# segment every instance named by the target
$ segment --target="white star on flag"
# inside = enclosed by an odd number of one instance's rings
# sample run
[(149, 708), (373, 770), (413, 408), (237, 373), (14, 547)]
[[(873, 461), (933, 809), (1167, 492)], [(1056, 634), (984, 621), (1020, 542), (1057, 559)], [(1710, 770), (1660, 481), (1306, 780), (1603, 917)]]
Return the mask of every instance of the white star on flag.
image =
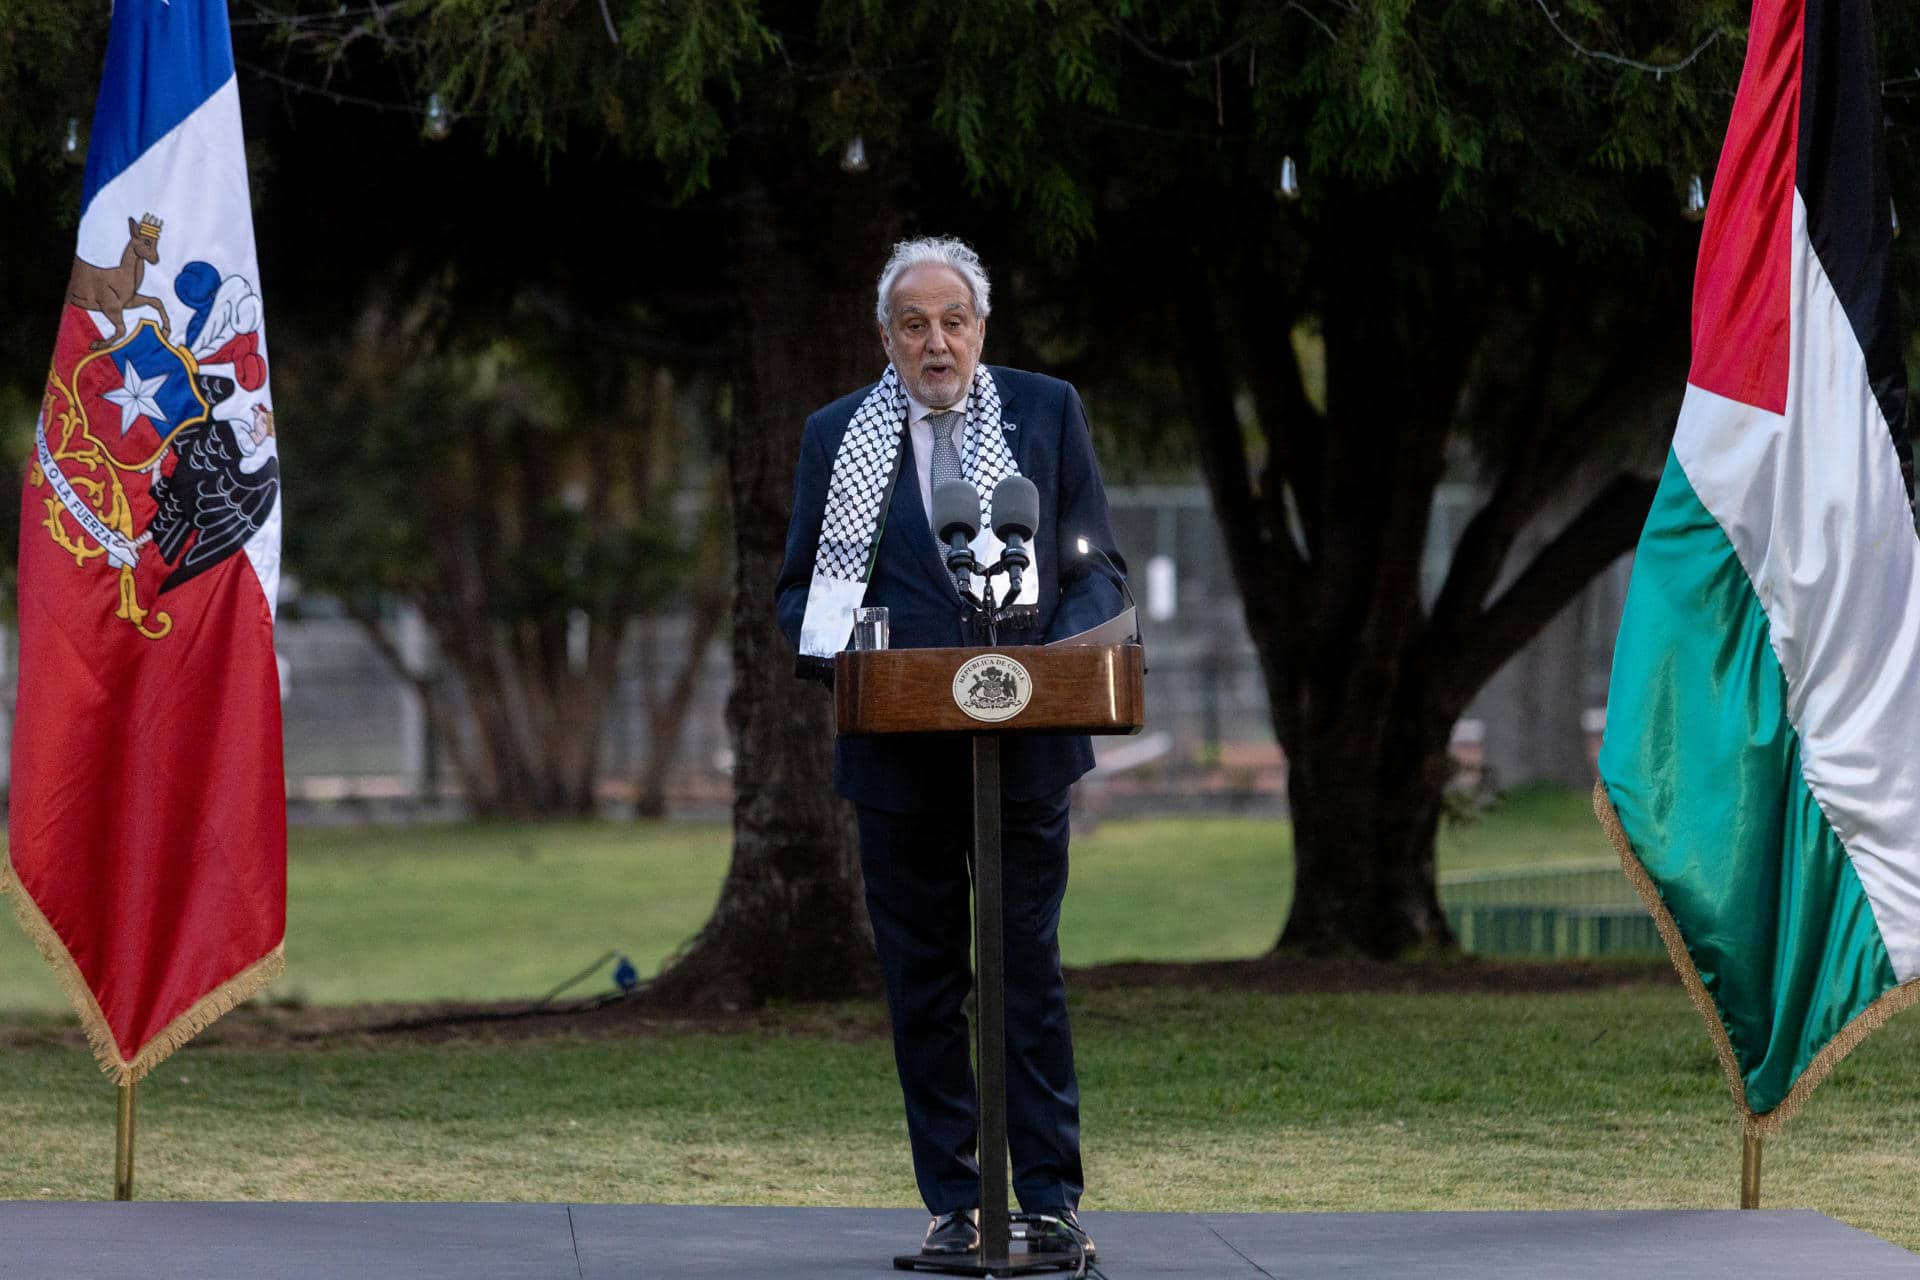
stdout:
[(104, 398), (120, 406), (122, 411), (121, 431), (123, 438), (141, 415), (149, 416), (157, 423), (169, 422), (153, 397), (165, 384), (168, 375), (163, 374), (144, 380), (129, 359), (124, 371), (124, 383), (121, 388), (104, 392)]

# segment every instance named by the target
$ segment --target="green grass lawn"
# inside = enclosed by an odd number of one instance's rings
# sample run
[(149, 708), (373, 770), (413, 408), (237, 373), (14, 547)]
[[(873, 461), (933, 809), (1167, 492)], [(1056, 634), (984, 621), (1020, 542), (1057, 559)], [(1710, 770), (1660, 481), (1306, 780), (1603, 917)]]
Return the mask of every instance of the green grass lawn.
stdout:
[(1617, 856), (1595, 819), (1590, 792), (1540, 784), (1508, 791), (1475, 819), (1444, 823), (1438, 842), (1438, 861), (1441, 874), (1558, 863), (1617, 862)]
[[(1735, 1202), (1739, 1135), (1705, 1035), (1676, 985), (1593, 994), (1284, 996), (1175, 990), (1094, 990), (1075, 994), (1091, 1209), (1218, 1210), (1723, 1207)], [(753, 1033), (674, 1030), (633, 1037), (420, 1046), (368, 1040), (281, 1051), (197, 1043), (166, 1062), (143, 1088), (139, 1194), (150, 1198), (400, 1199), (891, 1205), (916, 1203), (882, 1014), (863, 1003), (828, 1016), (777, 1013)], [(317, 1002), (534, 996), (614, 946), (650, 971), (702, 923), (725, 868), (727, 833), (721, 825), (297, 831), (291, 861), (289, 972), (275, 996)], [(1078, 837), (1062, 943), (1070, 962), (1245, 956), (1266, 950), (1285, 916), (1290, 832), (1285, 823), (1224, 819), (1112, 821)], [(1920, 1019), (1898, 1019), (1846, 1062), (1767, 1154), (1767, 1205), (1817, 1208), (1910, 1247), (1920, 1243), (1909, 1205), (1920, 1166), (1920, 1122), (1910, 1064), (1920, 1047)], [(112, 1091), (71, 1038), (71, 1018), (17, 930), (4, 926), (0, 944), (0, 1198), (97, 1197), (107, 1190), (112, 1162)], [(1541, 791), (1519, 794), (1441, 839), (1443, 871), (1607, 857), (1583, 796)]]
[[(1677, 987), (1562, 996), (1281, 996), (1164, 990), (1091, 992), (1075, 1000), (1090, 1210), (1318, 1210), (1732, 1207), (1736, 1198), (1740, 1140), (1705, 1035)], [(732, 1204), (910, 1205), (915, 1203), (888, 1044), (869, 1008), (850, 1011), (851, 1032), (672, 1033), (635, 1039), (407, 1047), (368, 1045), (274, 1052), (188, 1047), (143, 1086), (139, 1181), (142, 1198), (628, 1201)], [(1912, 1248), (1920, 1239), (1909, 1205), (1920, 1170), (1920, 1119), (1910, 1065), (1920, 1046), (1920, 1019), (1895, 1020), (1848, 1061), (1766, 1154), (1766, 1205), (1816, 1208)], [(99, 1197), (111, 1180), (112, 1095), (84, 1053), (27, 1041), (0, 1057), (0, 1198)]]
[[(273, 999), (325, 1004), (396, 1000), (529, 998), (543, 994), (610, 949), (628, 953), (643, 974), (654, 972), (705, 921), (725, 871), (730, 837), (725, 825), (578, 823), (547, 826), (477, 826), (295, 830), (290, 841), (288, 973), (273, 990)], [(1111, 821), (1076, 839), (1061, 941), (1068, 964), (1244, 957), (1266, 951), (1277, 935), (1290, 900), (1291, 828), (1283, 821), (1224, 818)], [(1477, 821), (1445, 830), (1439, 851), (1443, 870), (1610, 857), (1583, 795), (1538, 789), (1510, 797)], [(56, 1011), (67, 1006), (19, 929), (0, 922), (0, 1010)]]

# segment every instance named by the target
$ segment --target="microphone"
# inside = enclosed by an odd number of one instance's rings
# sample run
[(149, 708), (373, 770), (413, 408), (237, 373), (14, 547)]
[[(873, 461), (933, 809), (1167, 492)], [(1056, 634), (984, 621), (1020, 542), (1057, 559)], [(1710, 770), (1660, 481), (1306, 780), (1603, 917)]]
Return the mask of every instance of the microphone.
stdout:
[(945, 563), (950, 573), (974, 572), (975, 558), (969, 544), (978, 533), (980, 505), (978, 490), (966, 480), (949, 480), (935, 486), (932, 492), (932, 524), (946, 550)]
[(1012, 475), (1003, 479), (995, 489), (992, 500), (993, 530), (1005, 545), (1001, 560), (1008, 570), (1010, 602), (1019, 595), (1022, 575), (1032, 562), (1026, 544), (1033, 538), (1038, 521), (1039, 501), (1037, 490), (1032, 481), (1024, 476)]

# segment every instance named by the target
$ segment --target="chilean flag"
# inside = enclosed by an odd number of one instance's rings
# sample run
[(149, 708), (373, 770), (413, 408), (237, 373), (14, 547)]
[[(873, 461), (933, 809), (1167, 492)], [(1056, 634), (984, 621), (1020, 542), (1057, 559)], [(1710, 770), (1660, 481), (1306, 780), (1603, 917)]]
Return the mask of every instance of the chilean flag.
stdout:
[(1892, 1012), (1920, 998), (1920, 547), (1903, 472), (1908, 402), (1890, 256), (1892, 230), (1875, 47), (1868, 0), (1755, 0), (1746, 64), (1710, 200), (1694, 290), (1692, 367), (1671, 453), (1638, 551), (1615, 657), (1597, 803), (1705, 1018), (1749, 1135), (1777, 1128), (1846, 1053)]
[(19, 652), (8, 849), (0, 883), (75, 1004), (104, 1070), (126, 1085), (281, 972), (285, 916), (285, 798), (274, 630), (281, 520), (279, 466), (234, 66), (224, 0), (121, 0), (115, 5), (85, 173), (78, 241), (23, 492), (19, 544)]

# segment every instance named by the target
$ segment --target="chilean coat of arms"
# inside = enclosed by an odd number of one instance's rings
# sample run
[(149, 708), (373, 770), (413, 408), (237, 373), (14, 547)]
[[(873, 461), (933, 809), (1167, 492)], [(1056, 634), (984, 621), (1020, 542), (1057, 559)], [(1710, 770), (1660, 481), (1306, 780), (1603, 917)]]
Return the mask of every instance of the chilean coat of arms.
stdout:
[(1010, 719), (1026, 708), (1032, 696), (1032, 679), (1025, 667), (1007, 655), (987, 652), (961, 665), (953, 678), (952, 692), (956, 705), (967, 715), (975, 720), (994, 722)]
[(145, 280), (149, 268), (160, 269), (163, 221), (150, 213), (138, 221), (128, 217), (128, 242), (117, 265), (101, 266), (76, 257), (36, 435), (36, 455), (27, 482), (42, 494), (46, 535), (82, 569), (96, 565), (115, 580), (116, 615), (148, 639), (161, 640), (173, 626), (162, 599), (237, 553), (264, 527), (279, 500), (279, 465), (261, 330), (262, 302), (250, 280), (194, 260), (173, 273), (171, 294), (181, 313), (173, 314)]

